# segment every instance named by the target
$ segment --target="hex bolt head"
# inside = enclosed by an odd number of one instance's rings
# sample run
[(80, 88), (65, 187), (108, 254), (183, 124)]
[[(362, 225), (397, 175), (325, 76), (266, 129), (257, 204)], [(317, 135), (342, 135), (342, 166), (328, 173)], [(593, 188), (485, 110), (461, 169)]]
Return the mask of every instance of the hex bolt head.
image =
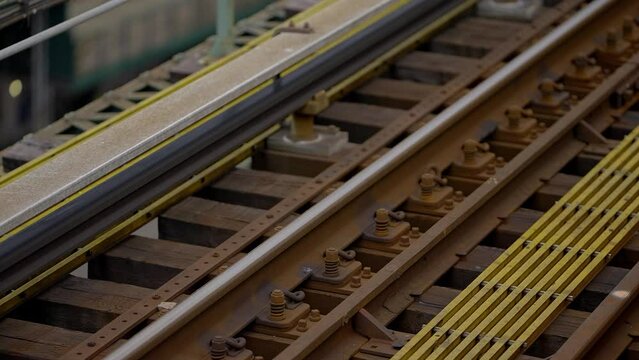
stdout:
[(407, 247), (410, 246), (410, 239), (408, 235), (404, 235), (402, 236), (401, 236), (399, 241), (399, 245), (403, 247)]
[(504, 166), (506, 163), (504, 158), (500, 156), (498, 157), (496, 157), (496, 164), (495, 162), (496, 167), (500, 168)]
[(444, 202), (444, 208), (447, 210), (452, 210), (454, 207), (454, 203), (453, 199), (446, 199)]
[(313, 322), (317, 322), (321, 320), (321, 315), (319, 310), (317, 309), (312, 309), (309, 316), (309, 320)]
[(453, 200), (456, 202), (460, 202), (464, 200), (464, 196), (462, 191), (456, 190), (453, 195)]
[(490, 163), (486, 165), (486, 173), (490, 175), (494, 175), (496, 172), (495, 165), (496, 164)]
[(421, 235), (418, 227), (411, 227), (409, 234), (409, 238), (412, 239), (416, 239), (420, 237)]
[(361, 277), (365, 279), (368, 279), (372, 277), (371, 267), (364, 267), (361, 272)]
[(300, 319), (297, 324), (297, 331), (302, 332), (306, 332), (308, 329), (308, 324), (306, 319)]
[(354, 288), (358, 288), (361, 287), (361, 277), (358, 275), (353, 275), (351, 279), (350, 287)]

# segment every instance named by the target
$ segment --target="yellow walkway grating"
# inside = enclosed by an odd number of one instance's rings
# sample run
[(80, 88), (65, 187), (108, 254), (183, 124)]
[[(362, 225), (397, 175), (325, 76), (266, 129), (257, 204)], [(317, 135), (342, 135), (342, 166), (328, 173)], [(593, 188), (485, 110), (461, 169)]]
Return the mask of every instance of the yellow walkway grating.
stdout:
[(392, 359), (513, 359), (535, 340), (576, 295), (589, 283), (637, 229), (639, 205), (639, 127), (629, 135), (531, 227), (472, 283), (403, 347)]

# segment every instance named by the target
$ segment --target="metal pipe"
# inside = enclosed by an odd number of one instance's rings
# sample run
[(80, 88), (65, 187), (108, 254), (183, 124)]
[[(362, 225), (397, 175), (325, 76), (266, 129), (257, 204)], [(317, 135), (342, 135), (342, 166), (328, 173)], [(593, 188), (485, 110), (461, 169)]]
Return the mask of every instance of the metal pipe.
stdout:
[(234, 50), (233, 37), (233, 31), (235, 20), (235, 7), (234, 0), (217, 0), (216, 7), (216, 33), (211, 53), (214, 58), (220, 58)]
[(615, 2), (617, 0), (595, 0), (570, 18), (556, 29), (506, 65), (491, 77), (481, 83), (466, 95), (345, 183), (334, 192), (302, 214), (298, 218), (250, 252), (243, 258), (199, 289), (171, 311), (149, 325), (109, 355), (106, 360), (127, 359), (136, 359), (144, 354), (216, 302), (225, 294), (250, 276), (293, 244), (299, 239), (415, 153), (500, 89), (559, 44)]
[(47, 40), (91, 19), (109, 11), (129, 1), (130, 0), (112, 0), (63, 22), (49, 28), (26, 39), (0, 50), (0, 60), (3, 60), (35, 45), (43, 41)]

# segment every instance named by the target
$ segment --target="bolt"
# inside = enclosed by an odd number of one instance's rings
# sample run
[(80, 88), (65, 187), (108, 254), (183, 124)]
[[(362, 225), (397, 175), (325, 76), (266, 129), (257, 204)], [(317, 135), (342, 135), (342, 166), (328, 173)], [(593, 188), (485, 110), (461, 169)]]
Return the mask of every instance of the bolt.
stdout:
[(226, 356), (228, 352), (226, 345), (226, 339), (221, 336), (216, 336), (209, 342), (209, 352), (211, 360), (223, 360)]
[(227, 265), (222, 265), (221, 267), (220, 265), (219, 272), (221, 273), (227, 270), (230, 267)]
[(328, 277), (335, 277), (339, 276), (339, 265), (340, 261), (339, 256), (339, 251), (335, 248), (329, 248), (325, 251), (324, 262), (324, 275)]
[(449, 199), (451, 198), (444, 200), (444, 208), (447, 210), (452, 210), (454, 207), (454, 203), (453, 199)]
[(274, 232), (278, 232), (282, 230), (283, 228), (283, 226), (281, 225), (277, 225), (279, 226), (275, 226), (273, 229)]
[(495, 164), (491, 163), (490, 163), (486, 165), (486, 173), (490, 175), (492, 175), (496, 173), (495, 166)]
[(358, 288), (361, 287), (361, 277), (357, 275), (353, 275), (351, 279), (350, 287), (354, 288)]
[(411, 246), (410, 245), (410, 239), (408, 235), (404, 235), (400, 237), (400, 241), (399, 242), (400, 246), (405, 247)]
[(363, 267), (362, 271), (361, 272), (361, 277), (365, 279), (368, 279), (372, 277), (371, 267)]
[(428, 173), (422, 175), (420, 179), (421, 197), (424, 201), (425, 200), (432, 196), (434, 188), (436, 187), (435, 179), (435, 175)]
[(421, 235), (418, 227), (412, 227), (409, 233), (409, 238), (412, 239), (416, 239), (420, 237)]
[(302, 332), (306, 332), (308, 329), (308, 325), (307, 320), (304, 319), (300, 319), (298, 322), (297, 327), (297, 331)]
[(375, 212), (375, 235), (381, 237), (389, 235), (389, 229), (390, 218), (389, 211), (385, 209), (381, 208)]
[(496, 161), (495, 163), (496, 167), (500, 168), (504, 166), (505, 164), (506, 163), (504, 158), (502, 157), (496, 157)]
[(538, 136), (539, 129), (533, 129), (530, 131), (530, 135), (529, 135), (531, 139), (536, 139)]
[(453, 195), (453, 200), (456, 202), (461, 202), (465, 199), (464, 198), (463, 192), (458, 190), (459, 191), (455, 191)]
[(542, 122), (539, 122), (537, 126), (537, 131), (540, 133), (544, 133), (547, 128), (546, 124)]
[(271, 292), (270, 299), (270, 311), (269, 318), (276, 321), (285, 320), (285, 314), (284, 312), (286, 303), (284, 294), (282, 290), (276, 289)]
[(521, 107), (518, 107), (514, 106), (507, 109), (505, 114), (508, 120), (508, 127), (512, 129), (516, 129), (519, 128), (520, 122), (521, 119), (523, 115)]
[(489, 150), (489, 144), (483, 144), (471, 139), (467, 139), (462, 146), (462, 150), (464, 155), (464, 162), (469, 163), (473, 163), (475, 160), (475, 156), (478, 151), (484, 151), (484, 152)]
[(313, 322), (317, 322), (321, 320), (321, 315), (319, 310), (317, 309), (312, 309), (310, 313), (309, 320)]

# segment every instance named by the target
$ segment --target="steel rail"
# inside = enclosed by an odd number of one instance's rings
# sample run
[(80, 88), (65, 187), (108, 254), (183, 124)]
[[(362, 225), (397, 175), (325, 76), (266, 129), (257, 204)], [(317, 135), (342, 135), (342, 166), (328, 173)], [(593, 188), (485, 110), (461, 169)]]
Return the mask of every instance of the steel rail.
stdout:
[(616, 0), (595, 0), (524, 52), (518, 56), (451, 106), (356, 175), (324, 199), (309, 209), (287, 226), (264, 242), (224, 272), (207, 283), (170, 312), (148, 326), (108, 356), (109, 360), (138, 358), (183, 326), (204, 310), (211, 306), (225, 294), (258, 270), (266, 263), (272, 260), (320, 223), (391, 171), (439, 135), (521, 73), (530, 65), (537, 61), (614, 3)]
[(128, 2), (130, 0), (112, 0), (108, 2), (97, 6), (85, 12), (70, 19), (55, 25), (47, 29), (32, 36), (0, 50), (0, 61), (12, 56), (42, 42), (69, 30), (74, 27), (114, 9)]
[(553, 359), (557, 360), (580, 359), (586, 357), (588, 353), (606, 333), (613, 324), (636, 299), (639, 294), (639, 263), (634, 265), (631, 269), (604, 300), (597, 307), (575, 331), (553, 356)]

